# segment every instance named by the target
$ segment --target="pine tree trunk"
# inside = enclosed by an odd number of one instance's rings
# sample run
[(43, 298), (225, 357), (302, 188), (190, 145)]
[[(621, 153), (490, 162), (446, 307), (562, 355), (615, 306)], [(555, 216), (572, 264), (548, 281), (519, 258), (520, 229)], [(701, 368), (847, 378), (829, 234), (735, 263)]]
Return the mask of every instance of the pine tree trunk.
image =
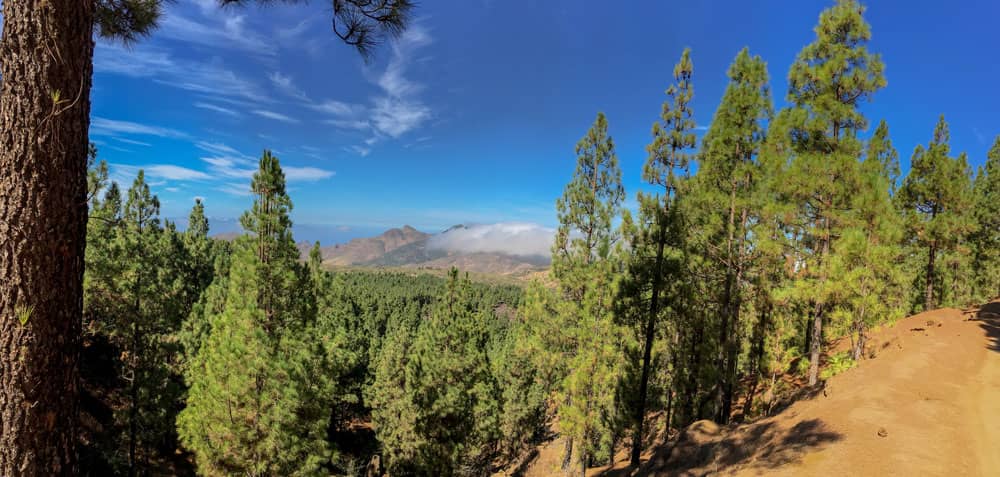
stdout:
[[(823, 305), (822, 300), (818, 300), (814, 307), (810, 349), (809, 385), (811, 386), (816, 384), (818, 380), (820, 352), (822, 347)], [(819, 258), (819, 266), (822, 271), (822, 263), (828, 256), (830, 252), (831, 231), (830, 222), (830, 218), (824, 219), (824, 235)], [(821, 287), (825, 282), (826, 278), (825, 270), (820, 275), (819, 283)]]
[(77, 426), (78, 360), (82, 310), (82, 285), (86, 222), (86, 170), (93, 47), (93, 2), (80, 0), (10, 0), (3, 2), (4, 31), (0, 43), (0, 178), (0, 476), (71, 475), (76, 473), (75, 441)]
[(566, 472), (569, 471), (572, 460), (573, 445), (573, 441), (572, 437), (567, 436), (566, 438), (563, 459), (561, 466), (561, 469)]
[(651, 368), (651, 353), (655, 336), (655, 326), (659, 311), (659, 297), (661, 285), (662, 266), (666, 236), (666, 232), (664, 224), (666, 217), (662, 217), (659, 233), (650, 304), (645, 330), (643, 360), (640, 381), (638, 401), (634, 417), (635, 425), (630, 460), (630, 466), (639, 467), (643, 441), (648, 385)]
[(931, 242), (926, 270), (925, 299), (925, 312), (935, 308), (933, 293), (933, 289), (935, 266), (936, 250), (937, 252), (936, 242)]

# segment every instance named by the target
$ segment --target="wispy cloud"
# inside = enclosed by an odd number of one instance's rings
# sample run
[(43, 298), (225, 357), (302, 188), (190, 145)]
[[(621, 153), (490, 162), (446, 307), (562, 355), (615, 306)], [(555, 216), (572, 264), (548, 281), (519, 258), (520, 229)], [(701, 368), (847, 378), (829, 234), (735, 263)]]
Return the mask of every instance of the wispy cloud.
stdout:
[(137, 175), (139, 170), (143, 170), (148, 178), (152, 180), (157, 179), (187, 181), (204, 181), (209, 180), (213, 177), (203, 172), (188, 168), (170, 164), (154, 164), (142, 166), (138, 166), (121, 164), (110, 164), (116, 175), (133, 178)]
[(289, 123), (298, 123), (299, 120), (277, 112), (266, 110), (254, 110), (253, 113), (259, 116), (266, 118), (284, 122)]
[(272, 101), (261, 90), (257, 84), (240, 76), (228, 69), (218, 60), (207, 62), (186, 61), (175, 59), (167, 51), (155, 46), (141, 44), (133, 48), (127, 48), (116, 43), (99, 42), (95, 51), (94, 66), (96, 72), (123, 75), (138, 78), (149, 78), (158, 83), (177, 88), (202, 94), (208, 97), (231, 102), (235, 100), (253, 103), (263, 103)]
[(274, 56), (277, 52), (276, 46), (251, 28), (246, 28), (245, 15), (235, 15), (217, 8), (213, 9), (202, 8), (202, 19), (195, 19), (187, 16), (178, 9), (173, 9), (161, 20), (157, 34), (162, 37), (175, 41), (193, 44), (214, 49), (223, 48), (236, 49), (257, 55)]
[(988, 141), (988, 139), (985, 134), (984, 135), (978, 127), (973, 127), (972, 129), (973, 133), (980, 145), (986, 145)]
[(195, 107), (212, 111), (235, 117), (240, 116), (240, 113), (232, 109), (227, 108), (220, 106), (208, 103), (202, 102), (197, 102), (193, 104)]
[(335, 172), (319, 168), (306, 166), (307, 167), (285, 166), (283, 168), (286, 178), (289, 182), (313, 182), (329, 178), (336, 174)]
[(141, 146), (148, 147), (152, 145), (146, 142), (124, 138), (118, 137), (114, 137), (115, 140), (123, 143)]
[[(218, 188), (220, 191), (235, 195), (249, 195), (249, 181), (258, 168), (257, 159), (225, 144), (204, 141), (196, 143), (196, 147), (211, 154), (200, 158), (206, 165), (209, 174), (216, 179), (224, 181)], [(334, 171), (316, 167), (291, 165), (286, 163), (282, 166), (286, 179), (289, 183), (298, 182), (313, 182), (330, 178), (336, 175)]]
[(361, 131), (367, 131), (371, 129), (371, 124), (366, 120), (336, 119), (325, 120), (324, 122), (340, 129), (347, 129)]
[(310, 100), (305, 93), (295, 85), (291, 76), (285, 75), (279, 72), (273, 72), (267, 76), (272, 84), (280, 91), (293, 98), (308, 102)]
[(384, 138), (398, 138), (407, 133), (417, 129), (433, 117), (432, 110), (419, 97), (425, 86), (407, 77), (407, 72), (418, 50), (432, 43), (432, 39), (428, 31), (420, 25), (414, 25), (392, 44), (392, 55), (383, 71), (371, 80), (379, 88), (379, 93), (372, 98), (370, 105), (353, 104), (335, 100), (330, 100), (310, 105), (311, 109), (333, 116), (324, 122), (340, 129), (371, 132), (364, 144), (347, 148), (362, 156), (369, 154), (375, 143)]
[(423, 90), (423, 86), (407, 78), (405, 74), (417, 50), (430, 44), (432, 40), (428, 31), (418, 24), (409, 29), (392, 45), (393, 55), (383, 73), (377, 78), (376, 83), (382, 90), (384, 94), (380, 97), (375, 98), (371, 117), (375, 128), (380, 132), (395, 138), (417, 128), (431, 117), (431, 110), (416, 96)]
[(245, 197), (251, 195), (250, 189), (248, 183), (224, 183), (217, 187), (216, 190), (232, 195), (237, 196)]
[(313, 104), (310, 107), (320, 112), (335, 116), (340, 119), (351, 118), (356, 118), (366, 115), (366, 110), (365, 106), (358, 104), (351, 104), (334, 100), (328, 100), (321, 103)]
[(362, 157), (368, 156), (373, 150), (369, 147), (358, 145), (353, 145), (346, 148), (347, 151), (356, 153)]
[(177, 139), (187, 138), (188, 134), (175, 129), (119, 120), (114, 120), (101, 117), (92, 117), (90, 133), (96, 135), (110, 136), (114, 137), (120, 134), (152, 136)]

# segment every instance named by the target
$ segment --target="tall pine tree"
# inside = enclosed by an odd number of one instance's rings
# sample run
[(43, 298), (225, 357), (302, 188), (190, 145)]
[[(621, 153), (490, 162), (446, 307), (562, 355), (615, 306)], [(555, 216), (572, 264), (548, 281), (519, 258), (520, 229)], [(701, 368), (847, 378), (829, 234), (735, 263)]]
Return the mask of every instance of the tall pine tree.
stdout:
[(265, 150), (251, 185), (255, 200), (252, 208), (241, 219), (246, 234), (236, 240), (228, 280), (228, 290), (221, 313), (209, 315), (209, 331), (188, 369), (190, 384), (187, 406), (178, 418), (178, 428), (183, 444), (194, 453), (200, 472), (212, 475), (238, 473), (253, 475), (308, 475), (329, 462), (330, 456), (325, 437), (329, 414), (329, 378), (318, 369), (317, 356), (322, 356), (307, 332), (315, 317), (315, 299), (305, 268), (298, 263), (299, 253), (292, 239), (289, 215), (292, 205), (285, 189), (285, 176), (276, 157)]
[(760, 215), (759, 195), (757, 191), (761, 173), (757, 158), (766, 134), (766, 123), (773, 113), (766, 64), (759, 56), (751, 56), (745, 47), (732, 62), (728, 74), (730, 81), (708, 131), (705, 136), (693, 193), (700, 219), (693, 227), (699, 240), (697, 248), (703, 251), (721, 279), (720, 294), (717, 298), (720, 310), (718, 335), (719, 357), (717, 361), (719, 380), (716, 390), (716, 422), (727, 423), (731, 413), (737, 377), (737, 360), (741, 346), (739, 334), (741, 327), (741, 315), (753, 249), (753, 227)]
[(829, 259), (844, 228), (850, 224), (853, 195), (860, 181), (859, 166), (861, 143), (856, 137), (857, 132), (866, 128), (867, 122), (860, 110), (861, 105), (886, 84), (880, 57), (867, 51), (866, 44), (871, 38), (870, 28), (863, 18), (864, 7), (854, 0), (838, 0), (836, 5), (822, 12), (815, 30), (816, 39), (801, 50), (790, 69), (788, 101), (793, 105), (779, 114), (788, 127), (791, 150), (780, 180), (775, 182), (783, 199), (793, 205), (794, 214), (783, 221), (787, 236), (795, 238), (797, 268), (803, 275), (797, 286), (799, 295), (811, 302), (809, 314), (811, 322), (809, 384), (815, 384), (818, 378), (820, 354), (822, 349), (824, 319), (830, 313)]
[(642, 179), (657, 189), (655, 194), (639, 192), (637, 196), (639, 204), (639, 217), (634, 227), (626, 227), (630, 244), (629, 275), (621, 290), (623, 302), (634, 302), (635, 310), (621, 314), (634, 325), (641, 350), (639, 367), (631, 418), (633, 426), (630, 459), (631, 466), (638, 466), (644, 440), (646, 415), (648, 409), (650, 381), (653, 373), (653, 348), (665, 312), (670, 306), (669, 283), (680, 278), (679, 250), (676, 206), (678, 190), (687, 170), (696, 141), (694, 131), (696, 126), (691, 105), (694, 92), (692, 81), (693, 71), (690, 49), (686, 48), (674, 68), (673, 75), (675, 83), (670, 85), (666, 91), (667, 99), (662, 105), (660, 119), (652, 125), (652, 141), (647, 147), (648, 156), (643, 168)]
[(916, 245), (926, 252), (923, 276), (923, 305), (925, 310), (933, 309), (939, 304), (935, 291), (943, 288), (940, 274), (939, 259), (956, 251), (956, 247), (971, 231), (971, 225), (967, 212), (972, 206), (971, 185), (968, 167), (964, 159), (951, 157), (949, 143), (950, 135), (948, 126), (942, 114), (935, 128), (932, 140), (927, 147), (917, 146), (911, 159), (911, 169), (904, 182), (901, 192), (904, 211), (908, 218), (908, 226)]
[(1000, 297), (1000, 137), (998, 135), (988, 153), (985, 165), (978, 171), (975, 181), (975, 219), (980, 227), (974, 238), (975, 252), (975, 274), (978, 278), (977, 290), (979, 298), (984, 300)]
[(559, 225), (553, 247), (552, 274), (558, 283), (560, 297), (547, 316), (541, 317), (545, 325), (537, 327), (542, 342), (553, 342), (544, 349), (559, 355), (554, 359), (565, 362), (564, 374), (557, 376), (556, 394), (561, 432), (567, 441), (562, 468), (568, 471), (575, 445), (578, 463), (585, 470), (591, 458), (606, 457), (614, 437), (613, 421), (617, 406), (615, 388), (621, 371), (619, 350), (616, 343), (621, 337), (613, 328), (614, 275), (619, 267), (617, 255), (620, 235), (613, 226), (625, 196), (613, 141), (608, 135), (606, 117), (600, 112), (593, 125), (576, 146), (577, 158), (576, 170), (557, 203)]

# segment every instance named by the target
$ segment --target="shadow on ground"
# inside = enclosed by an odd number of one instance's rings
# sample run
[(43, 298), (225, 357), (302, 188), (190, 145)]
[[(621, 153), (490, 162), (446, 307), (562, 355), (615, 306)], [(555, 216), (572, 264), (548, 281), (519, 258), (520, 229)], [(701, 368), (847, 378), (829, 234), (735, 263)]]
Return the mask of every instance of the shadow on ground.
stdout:
[[(636, 475), (645, 476), (700, 476), (713, 474), (721, 467), (746, 467), (764, 472), (797, 461), (805, 454), (819, 449), (844, 438), (841, 434), (831, 431), (820, 419), (801, 421), (790, 429), (779, 429), (773, 421), (762, 422), (730, 431), (723, 436), (718, 429), (709, 429), (707, 434), (699, 431), (698, 436), (692, 436), (689, 429), (676, 441), (662, 447), (656, 451), (650, 460), (641, 467)], [(602, 475), (613, 477), (626, 474), (617, 474), (610, 472)]]
[(1000, 352), (1000, 301), (995, 301), (981, 307), (976, 314), (974, 320), (978, 321), (980, 326), (986, 331), (989, 340), (988, 347), (991, 350)]

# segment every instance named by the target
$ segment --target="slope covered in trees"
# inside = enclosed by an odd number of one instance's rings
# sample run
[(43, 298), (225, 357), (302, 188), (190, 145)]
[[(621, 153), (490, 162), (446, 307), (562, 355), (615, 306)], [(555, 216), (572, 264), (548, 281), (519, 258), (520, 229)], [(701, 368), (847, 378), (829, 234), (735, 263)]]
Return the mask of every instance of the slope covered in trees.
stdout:
[[(43, 241), (23, 250), (36, 266), (30, 280), (2, 282), (4, 350), (19, 346), (0, 361), (1, 473), (45, 473), (23, 464), (35, 446), (38, 470), (72, 473), (78, 448), (83, 474), (94, 475), (193, 473), (205, 475), (334, 475), (386, 470), (392, 475), (483, 475), (515, 465), (540, 441), (560, 435), (558, 471), (580, 475), (628, 450), (630, 466), (639, 466), (655, 438), (707, 418), (721, 424), (766, 417), (801, 386), (815, 384), (871, 356), (873, 330), (917, 310), (982, 303), (1000, 292), (1000, 136), (976, 172), (966, 154), (951, 151), (948, 123), (941, 117), (927, 145), (916, 148), (904, 178), (886, 121), (875, 124), (861, 112), (885, 85), (881, 57), (867, 49), (872, 35), (860, 3), (840, 0), (820, 15), (814, 38), (790, 65), (786, 107), (774, 111), (768, 63), (747, 47), (737, 53), (727, 72), (729, 82), (706, 133), (699, 139), (694, 121), (695, 51), (684, 49), (666, 86), (666, 98), (653, 125), (642, 170), (621, 170), (611, 120), (600, 112), (578, 144), (555, 209), (558, 222), (549, 276), (518, 287), (474, 283), (456, 269), (445, 278), (397, 273), (328, 272), (318, 243), (304, 259), (292, 236), (292, 206), (279, 158), (264, 150), (251, 185), (253, 203), (242, 219), (243, 234), (231, 242), (212, 240), (204, 204), (196, 202), (185, 232), (159, 216), (159, 202), (141, 170), (128, 189), (111, 181), (93, 146), (84, 202), (88, 207), (82, 288), (74, 281), (80, 264), (61, 264), (84, 253), (77, 240), (51, 251)], [(11, 404), (28, 381), (46, 375), (51, 388), (37, 416)], [(82, 308), (81, 395), (76, 397), (75, 313)], [(44, 207), (73, 204), (84, 192), (82, 179)], [(58, 308), (21, 300), (41, 282)], [(81, 211), (69, 208), (51, 226), (83, 228)], [(84, 117), (61, 118), (52, 133), (75, 135)], [(642, 175), (641, 191), (625, 191), (622, 174)], [(23, 166), (50, 152), (31, 146)], [(38, 346), (43, 338), (70, 349), (51, 352)], [(364, 34), (347, 34), (346, 41), (370, 47)], [(3, 151), (0, 165), (15, 157)]]

